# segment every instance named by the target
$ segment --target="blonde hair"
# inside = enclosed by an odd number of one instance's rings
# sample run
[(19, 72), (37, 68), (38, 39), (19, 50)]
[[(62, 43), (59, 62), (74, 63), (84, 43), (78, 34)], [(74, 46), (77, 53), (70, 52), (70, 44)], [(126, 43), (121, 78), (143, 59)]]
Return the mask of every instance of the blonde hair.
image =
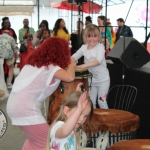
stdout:
[[(56, 118), (51, 125), (49, 131), (48, 135), (47, 142), (46, 150), (50, 150), (49, 144), (50, 142), (50, 131), (53, 125), (58, 121), (64, 121), (64, 122), (66, 121), (66, 117), (63, 110), (64, 110), (64, 106), (66, 106), (71, 109), (77, 107), (78, 102), (80, 97), (83, 92), (79, 91), (75, 91), (75, 92), (70, 93), (65, 99), (62, 103), (58, 114)], [(91, 111), (87, 119), (88, 121), (87, 120), (89, 128), (89, 134), (90, 132), (90, 120), (92, 116), (93, 112), (93, 106), (91, 101), (88, 97), (88, 103), (89, 103), (91, 107)]]
[(97, 26), (93, 24), (91, 24), (87, 25), (87, 27), (85, 29), (83, 36), (84, 41), (86, 44), (86, 38), (88, 37), (90, 37), (95, 36), (93, 37), (97, 36), (99, 39), (99, 41), (101, 41), (101, 37), (100, 32), (98, 26)]

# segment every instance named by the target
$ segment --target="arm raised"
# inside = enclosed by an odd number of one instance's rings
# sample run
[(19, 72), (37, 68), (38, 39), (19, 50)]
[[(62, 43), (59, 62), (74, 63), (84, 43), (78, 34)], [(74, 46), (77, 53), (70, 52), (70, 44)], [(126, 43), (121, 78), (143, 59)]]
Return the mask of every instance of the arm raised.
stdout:
[[(66, 114), (67, 119), (63, 125), (63, 126), (57, 129), (55, 136), (57, 138), (64, 138), (70, 135), (70, 133), (74, 130), (78, 120), (81, 114), (86, 107), (87, 103), (88, 103), (87, 96), (87, 91), (85, 91), (80, 97), (78, 102), (78, 106), (75, 108), (73, 109), (75, 109), (70, 116), (67, 116)], [(69, 109), (68, 111), (70, 111)]]

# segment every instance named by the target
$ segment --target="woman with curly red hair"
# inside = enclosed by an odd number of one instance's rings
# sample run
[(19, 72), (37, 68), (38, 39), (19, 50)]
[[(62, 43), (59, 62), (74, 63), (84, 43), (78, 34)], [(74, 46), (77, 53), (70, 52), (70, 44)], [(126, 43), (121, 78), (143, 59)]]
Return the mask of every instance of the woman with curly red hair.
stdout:
[(70, 50), (68, 46), (68, 42), (66, 40), (52, 37), (48, 39), (43, 43), (33, 52), (28, 56), (27, 63), (21, 71), (15, 81), (7, 103), (7, 112), (12, 122), (12, 125), (16, 125), (20, 127), (26, 135), (27, 139), (24, 144), (22, 150), (46, 150), (46, 142), (49, 126), (46, 121), (41, 112), (41, 108), (43, 101), (55, 91), (59, 84), (61, 80), (66, 81), (64, 82), (69, 82), (73, 81), (75, 76), (74, 71), (75, 63), (73, 59), (70, 60)]

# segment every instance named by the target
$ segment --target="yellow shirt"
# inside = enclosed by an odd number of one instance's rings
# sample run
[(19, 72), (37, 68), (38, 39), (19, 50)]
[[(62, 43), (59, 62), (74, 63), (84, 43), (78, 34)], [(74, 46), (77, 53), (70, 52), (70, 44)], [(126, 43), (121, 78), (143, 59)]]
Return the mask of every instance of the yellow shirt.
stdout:
[(54, 34), (54, 32), (52, 32), (52, 35), (53, 37), (57, 37), (62, 38), (68, 41), (69, 41), (70, 37), (70, 35), (66, 33), (63, 29), (59, 29), (56, 36)]

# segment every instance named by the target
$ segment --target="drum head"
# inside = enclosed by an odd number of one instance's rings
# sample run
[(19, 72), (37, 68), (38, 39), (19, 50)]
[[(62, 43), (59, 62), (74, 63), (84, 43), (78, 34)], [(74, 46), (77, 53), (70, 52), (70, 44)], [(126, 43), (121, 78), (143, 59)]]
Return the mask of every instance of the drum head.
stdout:
[(75, 72), (82, 72), (87, 71), (87, 68), (75, 68)]

